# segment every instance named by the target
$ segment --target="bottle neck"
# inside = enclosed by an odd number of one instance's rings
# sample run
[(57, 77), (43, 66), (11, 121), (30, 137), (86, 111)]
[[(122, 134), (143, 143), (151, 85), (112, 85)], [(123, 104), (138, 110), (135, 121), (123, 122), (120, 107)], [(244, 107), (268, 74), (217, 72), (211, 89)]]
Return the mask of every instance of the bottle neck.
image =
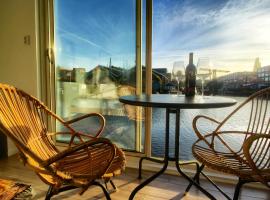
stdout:
[(193, 63), (193, 53), (190, 53), (189, 56), (189, 64), (192, 65)]

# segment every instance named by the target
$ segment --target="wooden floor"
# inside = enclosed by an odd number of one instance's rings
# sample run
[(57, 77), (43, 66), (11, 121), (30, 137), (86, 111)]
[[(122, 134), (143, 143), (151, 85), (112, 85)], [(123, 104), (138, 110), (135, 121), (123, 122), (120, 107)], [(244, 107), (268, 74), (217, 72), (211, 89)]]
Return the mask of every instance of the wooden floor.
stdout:
[[(185, 196), (183, 196), (183, 192), (187, 186), (188, 182), (179, 176), (162, 175), (148, 186), (142, 189), (135, 197), (135, 199), (142, 200), (162, 200), (169, 199), (178, 200), (176, 199), (192, 200), (209, 199), (193, 187), (189, 193)], [(17, 156), (13, 156), (8, 159), (4, 159), (0, 160), (0, 178), (6, 178), (32, 185), (36, 194), (34, 199), (44, 199), (48, 186), (43, 183), (32, 171), (25, 167), (18, 160)], [(137, 186), (140, 181), (137, 178), (137, 170), (131, 169), (127, 169), (123, 175), (114, 179), (115, 184), (118, 186), (118, 191), (110, 194), (113, 200), (127, 200), (132, 190)], [(68, 191), (51, 198), (54, 200), (60, 200), (64, 199), (73, 200), (81, 199), (88, 200), (105, 199), (99, 187), (91, 187), (81, 196), (77, 194), (79, 190)], [(244, 200), (257, 199), (270, 199), (270, 190), (256, 189), (245, 186), (242, 190), (240, 199)], [(202, 186), (212, 193), (217, 199), (226, 199), (216, 191), (209, 183), (202, 181)], [(234, 189), (233, 185), (221, 184), (222, 188), (228, 195), (232, 196)], [(144, 177), (150, 176), (151, 172), (145, 172)]]

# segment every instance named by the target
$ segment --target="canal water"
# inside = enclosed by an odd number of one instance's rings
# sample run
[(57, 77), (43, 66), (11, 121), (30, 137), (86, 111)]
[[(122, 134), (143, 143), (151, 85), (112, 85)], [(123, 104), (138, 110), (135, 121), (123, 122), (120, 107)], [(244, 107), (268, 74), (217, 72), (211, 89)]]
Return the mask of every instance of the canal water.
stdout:
[[(233, 98), (239, 102), (234, 106), (225, 108), (203, 109), (181, 110), (180, 119), (180, 149), (179, 154), (181, 160), (189, 160), (193, 159), (192, 152), (192, 144), (198, 139), (192, 128), (192, 121), (196, 115), (205, 115), (215, 119), (221, 121), (241, 103), (247, 98), (245, 97), (228, 97)], [(105, 115), (106, 121), (106, 126), (103, 135), (104, 136), (110, 139), (119, 146), (125, 149), (134, 150), (135, 148), (135, 121), (129, 119), (125, 116), (121, 116)], [(152, 118), (152, 155), (155, 156), (162, 157), (164, 153), (165, 129), (165, 109), (159, 108), (154, 108)], [(251, 108), (247, 106), (237, 112), (228, 122), (224, 128), (224, 130), (246, 130), (247, 125), (249, 118), (248, 118)], [(92, 119), (85, 120), (77, 124), (75, 128), (85, 132), (94, 132), (98, 128), (96, 119), (92, 118)], [(174, 149), (175, 137), (174, 133), (175, 129), (175, 114), (170, 114), (170, 146), (169, 150), (170, 156), (174, 156)], [(236, 149), (240, 147), (243, 139), (235, 135), (228, 135), (225, 139), (232, 147)], [(216, 126), (215, 124), (205, 121), (201, 121), (199, 127), (200, 130), (205, 133), (210, 133)], [(68, 138), (60, 137), (58, 139), (63, 141)], [(144, 130), (144, 121), (142, 121), (142, 130)], [(267, 114), (269, 115), (270, 111), (268, 110)], [(217, 147), (219, 147), (218, 143)]]
[[(215, 119), (221, 122), (229, 113), (233, 111), (238, 104), (242, 102), (247, 98), (243, 97), (231, 97), (237, 100), (237, 105), (230, 107), (225, 108), (205, 109), (185, 109), (181, 110), (180, 117), (180, 148), (179, 152), (180, 158), (184, 160), (188, 160), (193, 159), (192, 153), (191, 151), (193, 143), (198, 139), (192, 127), (192, 122), (195, 116), (200, 115), (205, 115)], [(153, 115), (152, 138), (152, 154), (155, 156), (163, 156), (164, 152), (165, 134), (165, 109), (155, 108), (153, 111)], [(169, 152), (170, 156), (174, 156), (175, 130), (175, 115), (171, 113), (170, 118), (170, 142), (169, 147), (170, 145)], [(202, 120), (199, 124), (199, 126), (203, 132), (209, 132), (215, 128), (215, 124), (206, 122)]]
[[(229, 97), (235, 99), (238, 103), (234, 106), (225, 108), (186, 110), (181, 110), (180, 119), (180, 147), (179, 154), (181, 160), (189, 160), (193, 159), (192, 152), (192, 145), (198, 138), (193, 130), (192, 125), (192, 121), (196, 115), (205, 115), (210, 117), (216, 120), (221, 121), (234, 110), (244, 101), (248, 98), (246, 97)], [(163, 156), (164, 152), (165, 114), (165, 109), (154, 109), (153, 112), (152, 144), (152, 154), (155, 156)], [(233, 131), (246, 131), (248, 126), (251, 110), (251, 102), (242, 107), (235, 114), (234, 113), (220, 130)], [(239, 151), (243, 143), (244, 138), (244, 134), (226, 134), (221, 138), (235, 151)], [(170, 156), (174, 156), (175, 128), (175, 115), (171, 113), (170, 124), (170, 148), (169, 152)], [(198, 124), (198, 128), (203, 134), (207, 133), (211, 133), (216, 128), (216, 124), (205, 120), (201, 120)], [(267, 108), (265, 113), (257, 113), (257, 118), (260, 114), (262, 120), (264, 114), (266, 120), (255, 125), (259, 131), (261, 124), (264, 124), (267, 128), (266, 124), (269, 123), (270, 113), (270, 109), (265, 100), (263, 104), (258, 104), (258, 106), (266, 107)], [(219, 140), (215, 140), (215, 149), (223, 151), (230, 151), (225, 148)], [(269, 132), (269, 126), (265, 131), (265, 132)]]

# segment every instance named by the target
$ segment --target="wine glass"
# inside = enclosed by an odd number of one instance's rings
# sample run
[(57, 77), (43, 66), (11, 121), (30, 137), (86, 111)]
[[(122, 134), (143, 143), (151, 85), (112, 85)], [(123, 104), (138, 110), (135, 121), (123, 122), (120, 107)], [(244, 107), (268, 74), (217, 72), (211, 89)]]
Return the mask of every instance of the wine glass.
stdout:
[(177, 61), (173, 63), (173, 67), (172, 72), (173, 77), (177, 82), (177, 95), (181, 95), (180, 94), (179, 86), (180, 82), (183, 82), (185, 78), (185, 69), (184, 62), (182, 61)]
[(206, 79), (211, 77), (211, 71), (212, 65), (211, 67), (210, 59), (207, 57), (203, 57), (205, 58), (200, 58), (198, 59), (197, 68), (197, 76), (201, 81), (201, 95), (204, 96), (204, 83)]

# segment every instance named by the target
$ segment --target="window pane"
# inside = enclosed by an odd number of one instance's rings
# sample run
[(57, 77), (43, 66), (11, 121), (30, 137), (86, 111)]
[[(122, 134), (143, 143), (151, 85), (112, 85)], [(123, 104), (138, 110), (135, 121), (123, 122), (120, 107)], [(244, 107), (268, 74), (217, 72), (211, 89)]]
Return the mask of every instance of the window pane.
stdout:
[[(55, 3), (55, 40), (57, 84), (56, 91), (57, 98), (56, 102), (57, 106), (57, 113), (65, 119), (70, 119), (87, 113), (96, 112), (103, 114), (106, 119), (106, 124), (103, 136), (111, 139), (121, 147), (132, 150), (135, 150), (136, 121), (132, 116), (134, 113), (134, 108), (128, 108), (123, 106), (118, 100), (119, 96), (131, 94), (135, 93), (136, 81), (135, 65), (136, 13), (136, 1), (132, 0), (128, 1), (124, 0), (93, 0), (89, 1), (85, 0), (57, 0)], [(76, 129), (87, 132), (94, 132), (99, 128), (97, 125), (97, 118), (83, 120), (83, 121), (75, 125)], [(56, 139), (63, 142), (68, 139), (66, 136), (61, 136)], [(57, 128), (62, 131), (62, 126)]]
[[(159, 0), (154, 0), (153, 23), (153, 73), (161, 73), (162, 75), (153, 76), (153, 93), (177, 93), (177, 78), (179, 81), (179, 88), (182, 92), (184, 88), (184, 80), (182, 77), (172, 76), (173, 66), (187, 66), (189, 52), (194, 52), (194, 58), (193, 63), (196, 65), (198, 74), (197, 79), (197, 95), (201, 95), (204, 88), (204, 95), (222, 95), (233, 96), (238, 102), (242, 102), (252, 93), (264, 87), (270, 86), (270, 82), (268, 77), (270, 66), (270, 41), (269, 37), (270, 33), (270, 2), (266, 0), (259, 1), (245, 0), (247, 1), (231, 0), (222, 1), (208, 0), (197, 1)], [(229, 108), (205, 110), (182, 110), (181, 116), (180, 145), (180, 155), (182, 159), (192, 159), (191, 146), (197, 138), (192, 129), (191, 123), (195, 115), (200, 114), (207, 115), (216, 119), (223, 119), (234, 107)], [(161, 156), (164, 150), (165, 111), (161, 109), (153, 109), (153, 120), (152, 147), (153, 155)], [(174, 143), (174, 119), (172, 119), (171, 126), (171, 152), (173, 155)], [(241, 122), (241, 116), (238, 116), (237, 123)], [(157, 77), (162, 77), (161, 81)], [(245, 112), (241, 114), (245, 117)], [(208, 127), (203, 127), (208, 130)]]

